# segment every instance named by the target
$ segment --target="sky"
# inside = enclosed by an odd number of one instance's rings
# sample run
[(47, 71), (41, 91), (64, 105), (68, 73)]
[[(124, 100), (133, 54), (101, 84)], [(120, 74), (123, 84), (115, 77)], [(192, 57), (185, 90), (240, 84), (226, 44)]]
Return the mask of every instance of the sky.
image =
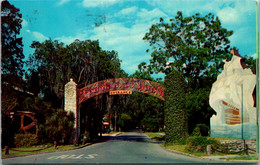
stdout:
[(75, 39), (84, 40), (99, 40), (100, 45), (103, 50), (114, 50), (118, 52), (119, 58), (122, 61), (121, 66), (128, 74), (132, 74), (137, 70), (138, 66), (141, 62), (149, 62), (151, 55), (145, 51), (150, 47), (148, 42), (142, 39), (149, 30), (152, 24), (158, 23), (160, 17), (168, 20), (175, 17), (178, 11), (182, 11), (184, 16), (191, 16), (198, 12), (203, 16), (209, 13), (213, 13), (214, 15), (219, 17), (223, 27), (229, 30), (233, 30), (234, 34), (230, 37), (231, 45), (237, 47), (241, 55), (246, 55), (256, 57), (256, 0), (18, 0), (9, 0), (9, 2), (19, 8), (23, 21), (20, 35), (23, 37), (24, 53), (26, 60), (30, 54), (33, 54), (34, 49), (30, 48), (32, 41), (37, 41), (42, 42), (48, 39), (57, 40), (66, 44), (71, 44)]

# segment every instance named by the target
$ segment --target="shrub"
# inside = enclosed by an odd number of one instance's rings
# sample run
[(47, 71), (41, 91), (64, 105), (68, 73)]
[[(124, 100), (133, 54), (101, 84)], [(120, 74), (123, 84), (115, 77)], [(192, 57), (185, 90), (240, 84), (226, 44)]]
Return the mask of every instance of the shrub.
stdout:
[(183, 76), (179, 71), (173, 70), (172, 72), (165, 77), (165, 88), (166, 86), (165, 95), (165, 114), (164, 112), (165, 118), (165, 127), (166, 125), (165, 133), (165, 137), (166, 143), (172, 142), (179, 143), (184, 141), (188, 135), (188, 131), (187, 116), (185, 109), (185, 100), (186, 96), (185, 89), (187, 85)]
[(198, 136), (192, 136), (187, 139), (187, 143), (186, 150), (193, 152), (206, 152), (206, 149), (207, 145), (211, 145), (213, 150), (213, 151), (217, 149), (220, 145), (220, 142), (214, 139), (208, 138), (210, 137)]
[(27, 147), (35, 145), (38, 143), (38, 138), (36, 134), (32, 134), (28, 133), (30, 134), (15, 134), (15, 143), (16, 147)]
[(81, 141), (84, 145), (86, 142), (90, 142), (91, 140), (89, 133), (90, 132), (85, 132), (85, 133), (81, 135)]
[(55, 141), (63, 143), (64, 144), (68, 143), (71, 137), (73, 131), (74, 121), (75, 118), (73, 112), (68, 113), (62, 109), (59, 109), (47, 119), (43, 127), (44, 128), (43, 130), (46, 136), (48, 137), (50, 143), (51, 142)]
[(209, 127), (207, 125), (203, 124), (197, 124), (192, 133), (191, 136), (208, 136)]

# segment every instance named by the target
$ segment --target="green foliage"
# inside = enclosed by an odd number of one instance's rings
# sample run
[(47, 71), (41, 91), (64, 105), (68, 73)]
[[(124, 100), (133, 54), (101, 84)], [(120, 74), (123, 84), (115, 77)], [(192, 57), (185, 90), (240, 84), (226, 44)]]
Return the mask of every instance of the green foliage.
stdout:
[(146, 96), (145, 99), (142, 100), (141, 104), (141, 108), (143, 112), (144, 115), (143, 116), (142, 125), (143, 123), (146, 127), (146, 130), (149, 131), (155, 132), (159, 130), (159, 128), (163, 128), (164, 119), (163, 105), (163, 101), (159, 99), (152, 96)]
[(120, 128), (121, 127), (122, 130), (124, 130), (128, 129), (131, 122), (132, 118), (129, 114), (123, 113), (122, 113), (119, 118), (118, 124)]
[(90, 142), (91, 140), (89, 133), (90, 132), (85, 132), (85, 133), (81, 135), (81, 141), (84, 145), (86, 142)]
[(209, 127), (207, 125), (203, 124), (197, 124), (192, 133), (191, 136), (206, 136), (210, 135), (208, 134), (209, 130)]
[(14, 142), (17, 148), (18, 147), (27, 147), (35, 145), (38, 143), (38, 139), (37, 135), (33, 134), (29, 134), (31, 133), (27, 134), (15, 134), (15, 142)]
[(149, 80), (154, 81), (152, 77), (151, 76), (150, 71), (149, 73), (147, 66), (146, 68), (146, 63), (144, 62), (140, 63), (138, 66), (138, 70), (132, 75), (130, 76), (133, 77), (140, 78)]
[(34, 86), (35, 90), (35, 92), (39, 91), (43, 94), (45, 99), (48, 99), (54, 102), (57, 108), (61, 108), (64, 95), (63, 89), (65, 84), (72, 78), (77, 83), (79, 88), (81, 88), (89, 84), (102, 80), (110, 78), (121, 77), (125, 75), (123, 70), (120, 67), (120, 61), (117, 52), (113, 51), (108, 51), (102, 50), (100, 46), (98, 41), (92, 41), (88, 40), (82, 41), (76, 40), (72, 43), (68, 45), (65, 44), (56, 40), (47, 40), (41, 43), (39, 42), (33, 42), (31, 46), (36, 51), (30, 57), (29, 61), (27, 62), (30, 73), (26, 76), (30, 82), (35, 82), (30, 84), (30, 86)]
[(146, 67), (148, 71), (157, 73), (161, 72), (167, 74), (176, 69), (184, 75), (185, 79), (188, 83), (188, 87), (194, 88), (198, 86), (205, 86), (205, 84), (210, 85), (216, 79), (217, 75), (221, 70), (223, 66), (222, 60), (232, 58), (229, 52), (230, 44), (229, 37), (234, 33), (222, 27), (219, 18), (210, 13), (204, 16), (200, 16), (198, 13), (189, 17), (184, 17), (182, 12), (177, 12), (176, 17), (165, 22), (161, 17), (160, 22), (153, 25), (145, 35), (143, 39), (149, 42), (152, 48), (147, 50), (147, 52), (151, 52), (151, 57), (150, 64), (142, 66)]
[[(33, 42), (30, 46), (36, 50), (30, 57), (27, 63), (30, 72), (26, 76), (28, 83), (28, 88), (33, 88), (32, 92), (36, 94), (40, 92), (46, 102), (51, 102), (54, 109), (63, 108), (64, 102), (63, 103), (64, 95), (64, 85), (69, 82), (71, 77), (77, 83), (79, 89), (95, 82), (106, 79), (126, 76), (125, 72), (121, 69), (120, 62), (121, 62), (118, 57), (118, 53), (114, 51), (110, 51), (102, 50), (98, 41), (85, 40), (85, 41), (76, 40), (68, 45), (58, 41), (49, 39), (43, 42)], [(105, 112), (109, 109), (106, 103), (109, 102), (106, 94), (102, 95), (99, 95), (94, 98), (90, 99), (81, 106), (82, 109), (91, 107), (90, 112), (85, 112), (81, 115), (89, 115), (85, 125), (82, 126), (82, 130), (86, 129), (93, 130), (90, 135), (98, 133), (97, 126), (102, 119)], [(49, 128), (53, 140), (54, 134), (58, 130)], [(117, 101), (112, 101), (109, 104), (115, 103)], [(93, 120), (93, 124), (89, 123)]]
[(39, 126), (39, 135), (42, 139), (46, 138), (47, 142), (51, 142), (52, 143), (55, 141), (63, 143), (68, 143), (72, 135), (74, 123), (74, 115), (72, 112), (68, 113), (61, 109), (58, 109), (53, 115), (48, 117), (45, 123)]
[(22, 37), (18, 37), (18, 36), (20, 32), (22, 20), (22, 14), (19, 14), (20, 10), (13, 5), (12, 5), (7, 1), (1, 1), (1, 44), (2, 48), (1, 57), (1, 68), (2, 78), (6, 78), (4, 80), (5, 82), (12, 79), (16, 80), (12, 82), (18, 81), (14, 78), (21, 77), (23, 74), (23, 64), (24, 64), (23, 60), (24, 58), (22, 45)]
[(256, 61), (258, 61), (254, 58), (250, 56), (245, 55), (244, 58), (245, 58), (245, 62), (247, 65), (247, 67), (251, 69), (255, 69), (256, 71)]
[(220, 142), (214, 139), (208, 138), (210, 137), (198, 136), (192, 136), (187, 139), (187, 143), (186, 150), (193, 152), (206, 152), (206, 149), (207, 145), (211, 145), (213, 150), (217, 149), (220, 145)]
[(215, 111), (211, 108), (209, 104), (209, 100), (210, 88), (201, 88), (197, 89), (189, 89), (187, 94), (186, 97), (186, 102), (185, 106), (188, 116), (189, 129), (189, 133), (192, 133), (193, 130), (197, 124), (202, 123), (207, 125), (208, 126), (210, 125), (209, 120), (212, 115), (215, 114)]
[(48, 102), (44, 101), (44, 99), (36, 97), (26, 97), (22, 103), (21, 104), (22, 109), (26, 111), (34, 112), (35, 113), (35, 117), (37, 120), (39, 124), (44, 124), (49, 117), (55, 112), (55, 110), (50, 102)]
[(186, 96), (185, 89), (187, 85), (181, 73), (175, 70), (174, 69), (171, 73), (166, 76), (165, 81), (165, 85), (166, 89), (165, 94), (165, 110), (164, 114), (165, 118), (165, 127), (166, 125), (165, 134), (166, 134), (165, 139), (167, 143), (170, 142), (180, 142), (184, 140), (188, 135), (187, 114), (186, 115), (185, 104), (185, 98)]
[(163, 109), (164, 101), (161, 100), (152, 96), (137, 92), (135, 92), (131, 95), (126, 96), (126, 102), (121, 104), (121, 107), (124, 105), (123, 108), (120, 108), (117, 112), (124, 113), (125, 113), (131, 116), (132, 120), (131, 120), (128, 128), (131, 129), (138, 127), (140, 128), (144, 125), (145, 125), (147, 130), (153, 131), (157, 131), (160, 129), (158, 128), (163, 128), (164, 122), (164, 113)]
[(18, 92), (14, 90), (14, 87), (19, 87), (17, 88), (23, 89), (24, 86), (23, 73), (24, 60), (22, 38), (18, 36), (20, 32), (22, 20), (22, 15), (19, 9), (14, 6), (7, 1), (1, 1), (1, 111), (2, 121), (1, 119), (2, 125), (2, 137), (1, 142), (2, 146), (6, 145), (10, 146), (13, 145), (14, 131), (15, 129), (12, 122), (9, 117), (5, 113), (6, 110), (12, 110), (12, 106), (15, 101), (19, 102), (23, 96)]

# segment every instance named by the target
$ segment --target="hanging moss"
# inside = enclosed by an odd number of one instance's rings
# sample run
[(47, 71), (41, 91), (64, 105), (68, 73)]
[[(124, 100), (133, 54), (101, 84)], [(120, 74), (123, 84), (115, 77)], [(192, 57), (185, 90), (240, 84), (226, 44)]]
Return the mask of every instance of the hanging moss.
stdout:
[(166, 89), (165, 94), (165, 124), (166, 128), (165, 131), (166, 135), (165, 138), (166, 142), (175, 142), (179, 143), (183, 141), (188, 136), (188, 132), (187, 115), (185, 109), (185, 97), (186, 93), (185, 92), (186, 86), (187, 86), (184, 78), (182, 74), (175, 70), (172, 71), (172, 72), (165, 77), (165, 85)]

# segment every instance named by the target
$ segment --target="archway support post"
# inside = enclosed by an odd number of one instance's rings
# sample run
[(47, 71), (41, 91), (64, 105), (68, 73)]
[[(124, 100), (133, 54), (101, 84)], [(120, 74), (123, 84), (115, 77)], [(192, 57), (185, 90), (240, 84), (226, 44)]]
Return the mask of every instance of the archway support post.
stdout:
[(73, 134), (73, 138), (71, 139), (71, 143), (72, 142), (76, 140), (78, 142), (80, 135), (80, 111), (78, 101), (79, 103), (79, 94), (78, 96), (79, 91), (77, 87), (77, 84), (72, 80), (74, 79), (70, 79), (70, 83), (69, 81), (65, 86), (65, 90), (64, 99), (65, 99), (64, 103), (64, 110), (69, 113), (72, 112), (74, 113), (75, 120), (74, 123)]
[(166, 100), (164, 98), (164, 92), (165, 88), (162, 84), (155, 82), (143, 79), (135, 78), (113, 78), (115, 79), (110, 79), (104, 80), (85, 86), (84, 88), (78, 89), (77, 84), (71, 78), (70, 81), (65, 86), (65, 92), (64, 97), (65, 101), (64, 110), (69, 113), (73, 112), (75, 116), (75, 120), (74, 127), (73, 137), (71, 140), (73, 143), (75, 140), (79, 143), (80, 133), (80, 107), (81, 103), (93, 97), (103, 93), (112, 92), (114, 94), (132, 94), (132, 92), (140, 92), (148, 94), (158, 98), (162, 100)]

